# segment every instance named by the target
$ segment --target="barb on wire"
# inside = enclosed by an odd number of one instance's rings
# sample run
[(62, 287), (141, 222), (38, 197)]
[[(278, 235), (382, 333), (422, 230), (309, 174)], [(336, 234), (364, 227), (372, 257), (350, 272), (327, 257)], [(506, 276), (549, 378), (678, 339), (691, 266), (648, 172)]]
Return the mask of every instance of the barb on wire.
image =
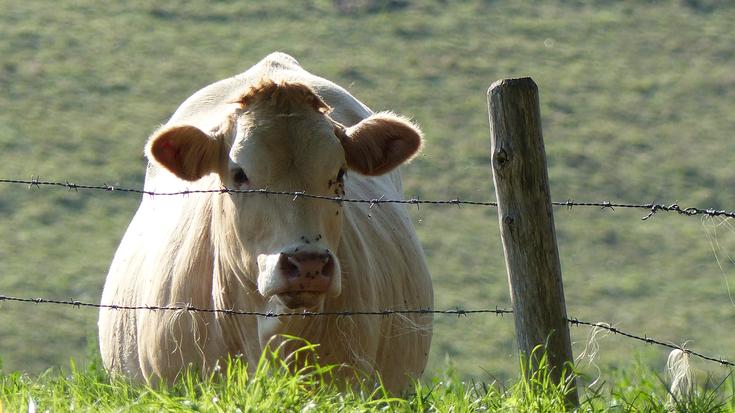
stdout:
[[(60, 187), (75, 191), (84, 190), (98, 190), (107, 192), (132, 193), (153, 196), (184, 196), (194, 194), (216, 193), (221, 194), (263, 194), (289, 196), (295, 201), (299, 197), (351, 203), (364, 203), (373, 206), (386, 203), (407, 204), (419, 206), (423, 204), (438, 205), (464, 205), (498, 207), (497, 201), (468, 201), (457, 198), (448, 200), (423, 200), (416, 197), (409, 199), (386, 199), (383, 194), (379, 198), (367, 199), (358, 199), (308, 194), (302, 191), (274, 191), (266, 189), (232, 189), (224, 187), (213, 189), (186, 190), (166, 192), (149, 191), (147, 190), (113, 186), (108, 184), (98, 185), (78, 184), (70, 182), (41, 181), (38, 177), (32, 177), (31, 180), (0, 179), (0, 183), (26, 185), (30, 188), (40, 188), (44, 186)], [(583, 202), (571, 200), (551, 202), (553, 205), (566, 207), (570, 209), (574, 207), (597, 207), (601, 209), (609, 209), (613, 211), (617, 208), (634, 209), (642, 209), (648, 212), (641, 220), (647, 220), (651, 218), (658, 212), (671, 212), (686, 216), (706, 215), (712, 217), (720, 217), (735, 218), (735, 211), (720, 210), (712, 208), (698, 208), (694, 207), (684, 208), (675, 203), (669, 205), (653, 203), (614, 203), (609, 201), (593, 202)]]
[(585, 321), (575, 318), (567, 318), (567, 320), (571, 325), (576, 326), (582, 325), (594, 327), (612, 332), (612, 333), (643, 342), (648, 344), (662, 346), (673, 350), (676, 349), (680, 350), (686, 353), (708, 361), (719, 363), (723, 366), (735, 367), (735, 363), (726, 360), (721, 358), (717, 358), (705, 355), (684, 347), (656, 340), (646, 336), (647, 335), (641, 336), (623, 331), (606, 323), (596, 323)]

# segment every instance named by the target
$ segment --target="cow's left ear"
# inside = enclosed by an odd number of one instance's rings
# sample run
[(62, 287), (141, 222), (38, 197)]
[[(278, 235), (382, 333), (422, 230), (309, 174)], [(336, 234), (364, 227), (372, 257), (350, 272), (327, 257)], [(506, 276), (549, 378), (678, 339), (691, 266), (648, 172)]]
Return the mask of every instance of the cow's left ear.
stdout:
[(189, 181), (195, 181), (212, 172), (220, 172), (223, 155), (223, 143), (221, 139), (215, 139), (194, 126), (186, 125), (165, 126), (153, 134), (146, 145), (145, 151), (147, 158), (159, 164), (180, 178)]
[(416, 155), (421, 147), (423, 139), (420, 129), (407, 119), (389, 112), (382, 112), (370, 116), (357, 124), (344, 130), (338, 129), (338, 134), (343, 146), (348, 167), (361, 174), (374, 176), (386, 173), (409, 160)]

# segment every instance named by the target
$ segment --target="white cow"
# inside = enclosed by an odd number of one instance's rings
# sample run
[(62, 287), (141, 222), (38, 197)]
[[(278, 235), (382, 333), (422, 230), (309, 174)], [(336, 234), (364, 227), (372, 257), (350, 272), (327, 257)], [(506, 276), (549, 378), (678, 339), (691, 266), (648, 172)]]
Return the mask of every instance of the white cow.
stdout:
[[(433, 304), (432, 285), (422, 249), (403, 206), (393, 204), (368, 205), (309, 198), (259, 194), (210, 193), (184, 196), (145, 196), (116, 253), (102, 295), (102, 304), (133, 306), (180, 306), (280, 313), (298, 311), (345, 311), (430, 308)], [(275, 52), (244, 73), (206, 86), (185, 101), (165, 125), (152, 134), (145, 149), (149, 162), (144, 189), (152, 192), (220, 188), (296, 191), (332, 197), (345, 194), (352, 199), (402, 198), (402, 185), (397, 167), (417, 154), (423, 139), (417, 127), (397, 114), (373, 112), (338, 85), (305, 71), (293, 57)], [(430, 315), (283, 317), (276, 318), (179, 311), (101, 309), (99, 321), (101, 355), (108, 369), (136, 380), (172, 380), (189, 364), (208, 371), (229, 355), (242, 354), (253, 368), (267, 342), (283, 334), (298, 336), (318, 344), (319, 362), (351, 366), (370, 375), (379, 374), (388, 390), (401, 391), (424, 371), (431, 339), (432, 319)]]

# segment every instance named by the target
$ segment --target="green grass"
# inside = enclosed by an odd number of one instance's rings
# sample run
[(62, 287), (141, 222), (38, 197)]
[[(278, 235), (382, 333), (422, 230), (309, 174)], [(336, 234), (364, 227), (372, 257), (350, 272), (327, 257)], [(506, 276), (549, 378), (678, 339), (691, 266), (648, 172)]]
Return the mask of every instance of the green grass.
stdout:
[[(429, 199), (493, 199), (485, 91), (498, 78), (530, 75), (538, 83), (553, 199), (659, 202), (735, 210), (735, 170), (732, 166), (735, 88), (735, 6), (714, 0), (648, 1), (420, 1), (340, 0), (245, 2), (128, 1), (105, 4), (89, 0), (62, 2), (5, 0), (0, 21), (0, 176), (141, 187), (144, 171), (142, 147), (147, 135), (168, 118), (178, 104), (201, 86), (242, 71), (274, 49), (294, 54), (308, 70), (336, 81), (376, 110), (390, 109), (413, 116), (427, 133), (426, 151), (404, 170), (406, 195)], [(735, 234), (730, 220), (690, 218), (660, 214), (644, 222), (645, 211), (579, 209), (555, 211), (568, 313), (583, 320), (610, 322), (621, 328), (732, 360), (735, 345), (733, 301)], [(140, 200), (137, 196), (0, 186), (0, 294), (98, 301), (109, 261)], [(495, 209), (421, 206), (409, 209), (427, 253), (435, 284), (436, 308), (489, 308), (510, 306)], [(0, 355), (9, 371), (21, 370), (35, 374), (84, 356), (86, 337), (96, 334), (96, 311), (25, 304), (0, 303)], [(512, 318), (479, 315), (465, 318), (437, 317), (428, 376), (438, 373), (449, 358), (461, 379), (506, 383), (517, 374)], [(606, 381), (619, 369), (632, 365), (636, 353), (649, 371), (662, 371), (667, 352), (614, 336), (605, 337), (596, 361)], [(699, 374), (720, 377), (728, 373), (719, 366), (692, 360)], [(589, 329), (573, 328), (574, 354), (583, 350)]]
[[(295, 411), (307, 412), (342, 411), (478, 412), (558, 412), (569, 411), (566, 398), (570, 387), (552, 381), (544, 358), (540, 359), (538, 371), (506, 388), (494, 383), (464, 382), (451, 366), (440, 376), (414, 384), (412, 389), (400, 395), (390, 395), (380, 386), (363, 385), (347, 388), (329, 380), (334, 367), (308, 363), (296, 370), (290, 367), (290, 361), (279, 358), (275, 350), (264, 353), (254, 373), (249, 373), (241, 358), (232, 358), (220, 370), (204, 377), (191, 369), (172, 385), (149, 386), (129, 383), (121, 379), (108, 377), (97, 357), (80, 369), (73, 362), (68, 370), (60, 373), (49, 371), (35, 377), (20, 373), (0, 373), (0, 401), (5, 411), (23, 411), (35, 407), (36, 411), (96, 411), (178, 411), (233, 412)], [(731, 377), (715, 385), (707, 384), (698, 387), (686, 398), (672, 399), (663, 381), (640, 366), (638, 371), (618, 373), (615, 382), (581, 390), (580, 410), (591, 412), (735, 412), (734, 381)], [(303, 356), (313, 351), (314, 346), (307, 343), (297, 354)]]

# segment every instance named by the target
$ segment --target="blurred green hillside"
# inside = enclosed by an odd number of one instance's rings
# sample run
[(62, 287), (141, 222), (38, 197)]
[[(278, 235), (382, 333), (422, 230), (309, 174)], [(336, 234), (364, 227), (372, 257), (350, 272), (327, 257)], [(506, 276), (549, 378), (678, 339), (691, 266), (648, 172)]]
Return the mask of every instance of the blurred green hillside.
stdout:
[[(36, 1), (3, 0), (0, 23), (0, 178), (29, 178), (141, 187), (144, 173), (143, 144), (149, 133), (168, 118), (182, 100), (204, 85), (243, 71), (274, 49), (293, 54), (306, 69), (341, 84), (374, 110), (388, 109), (413, 116), (428, 135), (425, 152), (403, 171), (407, 198), (493, 200), (485, 94), (490, 83), (504, 77), (532, 76), (539, 86), (552, 196), (554, 200), (656, 202), (735, 210), (735, 114), (735, 8), (725, 1), (451, 1), (367, 0), (158, 2)], [(661, 213), (643, 222), (644, 210), (555, 209), (568, 313), (581, 319), (609, 322), (618, 327), (730, 359), (735, 358), (735, 232), (731, 220), (676, 216)], [(0, 295), (98, 301), (111, 257), (138, 204), (139, 196), (0, 185)], [(435, 277), (436, 308), (489, 308), (510, 306), (495, 208), (423, 206), (410, 209)], [(0, 355), (6, 368), (36, 372), (83, 357), (88, 337), (96, 336), (96, 311), (0, 302)], [(437, 317), (430, 369), (440, 369), (448, 359), (464, 376), (488, 380), (515, 376), (516, 360), (512, 317), (478, 316), (463, 318)], [(604, 337), (595, 363), (605, 372), (631, 363), (635, 355), (661, 371), (666, 352), (617, 337)], [(583, 352), (589, 329), (574, 327), (575, 355)], [(724, 372), (718, 365), (695, 363), (696, 367), (718, 375)]]

